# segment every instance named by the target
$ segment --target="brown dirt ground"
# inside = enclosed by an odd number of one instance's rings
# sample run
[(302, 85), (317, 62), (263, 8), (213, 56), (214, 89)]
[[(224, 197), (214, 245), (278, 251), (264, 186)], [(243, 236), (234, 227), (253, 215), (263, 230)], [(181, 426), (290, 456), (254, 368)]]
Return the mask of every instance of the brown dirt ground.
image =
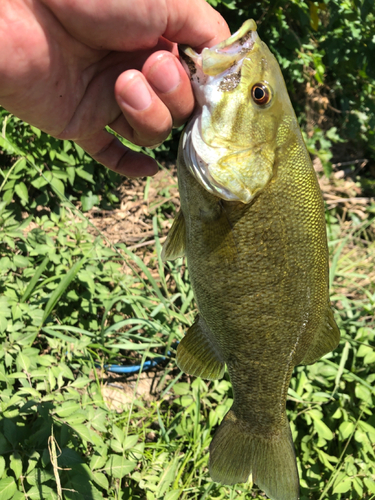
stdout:
[[(161, 169), (154, 177), (148, 179), (131, 179), (125, 178), (118, 190), (117, 195), (120, 199), (120, 208), (113, 210), (101, 210), (96, 207), (88, 213), (88, 218), (106, 237), (113, 245), (120, 242), (126, 244), (131, 251), (154, 244), (154, 233), (152, 225), (152, 217), (163, 204), (172, 203), (179, 210), (179, 195), (177, 185), (177, 174), (175, 165), (168, 165), (168, 168)], [(164, 221), (160, 239), (165, 239), (173, 218)]]

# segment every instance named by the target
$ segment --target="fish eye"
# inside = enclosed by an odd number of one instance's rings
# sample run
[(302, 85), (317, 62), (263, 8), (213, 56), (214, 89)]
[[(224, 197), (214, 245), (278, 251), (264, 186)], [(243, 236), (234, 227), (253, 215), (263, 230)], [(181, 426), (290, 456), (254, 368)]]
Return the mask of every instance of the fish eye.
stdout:
[(271, 99), (271, 93), (269, 88), (263, 83), (255, 83), (257, 84), (253, 85), (251, 93), (253, 101), (258, 105), (264, 105), (269, 103)]

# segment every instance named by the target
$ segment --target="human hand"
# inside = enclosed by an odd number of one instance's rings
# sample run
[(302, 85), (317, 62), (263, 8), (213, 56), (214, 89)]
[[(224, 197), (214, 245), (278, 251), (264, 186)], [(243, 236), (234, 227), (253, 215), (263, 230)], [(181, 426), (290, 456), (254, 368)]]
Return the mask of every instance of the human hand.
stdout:
[(177, 57), (177, 43), (187, 44), (198, 50), (215, 44), (229, 36), (229, 30), (223, 18), (203, 0), (93, 0), (86, 2), (78, 0), (2, 0), (0, 16), (0, 104), (20, 118), (57, 138), (74, 140), (96, 160), (111, 169), (128, 176), (154, 175), (157, 170), (157, 163), (151, 158), (126, 148), (115, 136), (104, 130), (107, 125), (123, 137), (140, 146), (153, 146), (162, 142), (169, 134), (172, 127), (181, 125), (193, 111), (194, 99), (189, 80)]

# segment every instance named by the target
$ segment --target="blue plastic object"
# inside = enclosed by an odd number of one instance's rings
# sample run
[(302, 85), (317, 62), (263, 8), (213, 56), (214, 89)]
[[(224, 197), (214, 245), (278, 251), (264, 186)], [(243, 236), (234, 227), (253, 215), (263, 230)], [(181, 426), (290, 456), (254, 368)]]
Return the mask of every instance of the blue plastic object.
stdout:
[(166, 359), (165, 357), (159, 357), (149, 361), (145, 361), (143, 365), (131, 365), (127, 366), (117, 365), (104, 365), (104, 367), (107, 371), (115, 373), (124, 373), (128, 374), (135, 373), (139, 372), (140, 370), (145, 371), (157, 365)]
[[(143, 365), (124, 365), (126, 366), (120, 365), (104, 365), (104, 369), (110, 372), (127, 374), (136, 373), (142, 370), (142, 372), (147, 370), (159, 364), (167, 358), (163, 356), (164, 357), (158, 357), (148, 361), (145, 361)], [(175, 342), (172, 346), (175, 350), (179, 342)], [(167, 356), (171, 356), (171, 352), (168, 350)]]

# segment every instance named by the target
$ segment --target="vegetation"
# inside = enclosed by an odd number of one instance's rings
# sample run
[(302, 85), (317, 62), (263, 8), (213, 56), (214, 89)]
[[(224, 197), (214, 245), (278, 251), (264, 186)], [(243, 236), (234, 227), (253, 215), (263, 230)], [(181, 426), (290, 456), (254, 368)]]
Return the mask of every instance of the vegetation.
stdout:
[[(168, 182), (125, 181), (125, 196), (121, 190), (123, 181), (101, 167), (70, 141), (58, 141), (1, 110), (0, 192), (0, 498), (4, 500), (37, 499), (167, 499), (265, 499), (251, 483), (227, 487), (212, 482), (207, 472), (208, 446), (215, 429), (233, 401), (228, 375), (222, 381), (208, 382), (182, 375), (174, 364), (175, 346), (194, 317), (195, 307), (187, 271), (182, 260), (162, 265), (160, 258), (161, 243), (176, 209), (176, 179), (167, 172)], [(292, 428), (301, 480), (301, 500), (336, 500), (375, 499), (375, 351), (375, 275), (374, 86), (369, 54), (374, 48), (375, 23), (370, 1), (351, 0), (319, 3), (301, 1), (223, 2), (211, 0), (236, 29), (249, 16), (259, 21), (259, 32), (279, 59), (317, 169), (326, 201), (331, 270), (332, 299), (342, 336), (339, 348), (312, 366), (296, 368), (290, 389), (287, 409)], [(136, 245), (114, 242), (107, 231), (97, 231), (98, 214), (122, 214), (129, 219), (134, 208), (140, 229)], [(166, 358), (148, 373), (122, 376), (108, 373), (104, 366), (141, 364), (160, 356)], [(175, 155), (176, 141), (172, 139), (155, 154), (164, 159)]]

